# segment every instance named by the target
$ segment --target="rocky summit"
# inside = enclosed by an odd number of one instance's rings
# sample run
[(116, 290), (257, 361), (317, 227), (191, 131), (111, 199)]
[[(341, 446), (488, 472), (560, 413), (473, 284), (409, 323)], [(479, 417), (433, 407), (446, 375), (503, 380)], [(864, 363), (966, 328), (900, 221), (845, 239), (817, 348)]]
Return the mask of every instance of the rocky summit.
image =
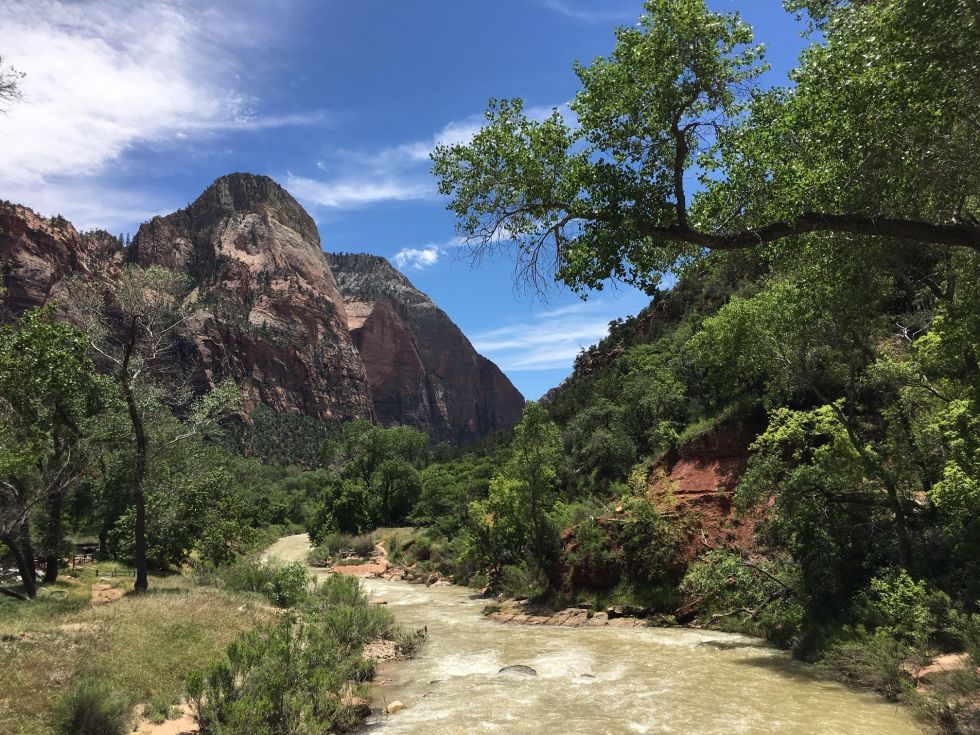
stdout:
[(237, 173), (219, 178), (186, 208), (143, 224), (128, 249), (105, 232), (81, 233), (61, 217), (47, 219), (20, 205), (0, 203), (0, 253), (5, 287), (0, 316), (10, 322), (31, 307), (53, 303), (68, 320), (74, 315), (66, 284), (68, 279), (113, 279), (123, 265), (162, 266), (187, 274), (192, 288), (186, 297), (192, 314), (182, 326), (181, 346), (173, 358), (192, 372), (195, 387), (202, 392), (229, 375), (244, 388), (251, 406), (263, 404), (277, 411), (302, 414), (324, 420), (375, 419), (387, 425), (404, 424), (426, 431), (433, 439), (464, 443), (518, 422), (524, 399), (495, 365), (477, 353), (453, 321), (383, 258), (363, 255), (325, 255), (314, 220), (288, 192), (268, 177)]

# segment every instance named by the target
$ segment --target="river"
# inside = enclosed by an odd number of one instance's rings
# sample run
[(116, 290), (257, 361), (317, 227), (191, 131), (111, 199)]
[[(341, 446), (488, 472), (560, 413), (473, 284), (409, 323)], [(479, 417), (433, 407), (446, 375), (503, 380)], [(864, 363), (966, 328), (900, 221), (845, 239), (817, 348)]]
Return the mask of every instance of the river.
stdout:
[[(499, 624), (484, 619), (482, 609), (488, 602), (459, 587), (429, 587), (367, 578), (363, 583), (371, 596), (383, 597), (401, 625), (428, 628), (429, 638), (412, 660), (384, 665), (378, 673), (387, 683), (375, 687), (375, 706), (401, 700), (407, 708), (393, 715), (372, 717), (365, 731), (370, 733), (435, 735), (491, 733), (548, 735), (657, 733), (719, 735), (777, 733), (784, 735), (922, 735), (907, 709), (817, 678), (808, 667), (753, 638), (685, 628), (569, 628)], [(497, 670), (510, 665), (532, 666), (538, 675), (499, 674)]]

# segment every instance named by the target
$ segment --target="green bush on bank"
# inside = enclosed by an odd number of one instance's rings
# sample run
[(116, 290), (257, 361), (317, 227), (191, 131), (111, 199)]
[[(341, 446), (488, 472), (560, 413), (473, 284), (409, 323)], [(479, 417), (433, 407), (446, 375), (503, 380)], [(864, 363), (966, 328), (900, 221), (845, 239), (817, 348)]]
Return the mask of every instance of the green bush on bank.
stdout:
[(379, 639), (394, 640), (398, 649), (409, 654), (423, 637), (400, 631), (388, 609), (370, 605), (357, 579), (336, 574), (328, 578), (295, 609), (280, 616), (279, 620), (243, 635), (229, 646), (225, 656), (205, 670), (190, 674), (187, 689), (202, 735), (289, 735), (300, 732), (345, 731), (363, 720), (363, 710), (353, 698), (365, 696), (374, 671), (374, 661), (363, 656), (364, 644)]
[(330, 533), (323, 537), (311, 553), (310, 559), (313, 566), (328, 566), (339, 558), (343, 554), (349, 554), (357, 558), (368, 558), (374, 552), (375, 546), (372, 534), (368, 533), (356, 535), (352, 535), (341, 533)]
[(307, 572), (305, 565), (300, 562), (283, 563), (273, 559), (263, 561), (247, 557), (240, 557), (229, 565), (217, 568), (205, 566), (196, 569), (195, 573), (201, 582), (240, 592), (248, 592), (260, 594), (279, 607), (286, 608), (299, 604), (305, 597), (312, 580)]

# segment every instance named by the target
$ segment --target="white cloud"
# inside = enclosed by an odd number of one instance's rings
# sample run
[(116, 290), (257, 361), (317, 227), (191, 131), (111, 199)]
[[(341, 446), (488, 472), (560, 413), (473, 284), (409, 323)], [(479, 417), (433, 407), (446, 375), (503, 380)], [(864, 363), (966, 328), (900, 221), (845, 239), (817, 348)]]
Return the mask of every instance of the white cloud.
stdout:
[(205, 4), (183, 0), (139, 4), (117, 0), (0, 2), (0, 27), (4, 28), (3, 51), (5, 61), (26, 74), (22, 82), (23, 99), (0, 118), (0, 190), (4, 196), (36, 206), (59, 191), (67, 195), (60, 203), (46, 205), (72, 218), (79, 217), (73, 202), (101, 192), (109, 205), (118, 200), (110, 182), (97, 181), (127, 154), (142, 145), (160, 149), (217, 131), (259, 129), (319, 122), (324, 118), (322, 111), (267, 117), (255, 113), (256, 99), (240, 88), (244, 53), (261, 47), (273, 34), (270, 24), (251, 2)]
[(302, 201), (329, 208), (347, 209), (381, 201), (408, 201), (430, 198), (433, 194), (432, 188), (423, 181), (399, 180), (396, 176), (386, 179), (364, 179), (353, 177), (322, 181), (287, 174), (284, 184), (285, 188)]
[[(482, 115), (474, 115), (464, 119), (450, 122), (428, 139), (408, 142), (370, 152), (342, 149), (332, 151), (328, 159), (319, 161), (316, 166), (325, 174), (317, 179), (287, 174), (285, 178), (287, 188), (304, 203), (327, 208), (350, 209), (384, 201), (422, 201), (436, 198), (437, 192), (435, 182), (429, 172), (431, 153), (437, 145), (467, 144), (486, 123)], [(524, 109), (530, 119), (543, 120), (557, 107), (571, 124), (573, 115), (565, 104), (551, 107), (533, 106)]]
[(475, 335), (472, 339), (475, 348), (507, 371), (540, 370), (570, 367), (580, 351), (596, 343), (608, 334), (608, 322), (622, 314), (624, 304), (608, 305), (600, 300), (572, 304), (539, 313), (530, 320), (512, 324)]
[(422, 269), (433, 265), (437, 263), (444, 252), (438, 245), (431, 245), (423, 248), (403, 248), (396, 253), (393, 259), (397, 267), (403, 270), (407, 268), (417, 269)]

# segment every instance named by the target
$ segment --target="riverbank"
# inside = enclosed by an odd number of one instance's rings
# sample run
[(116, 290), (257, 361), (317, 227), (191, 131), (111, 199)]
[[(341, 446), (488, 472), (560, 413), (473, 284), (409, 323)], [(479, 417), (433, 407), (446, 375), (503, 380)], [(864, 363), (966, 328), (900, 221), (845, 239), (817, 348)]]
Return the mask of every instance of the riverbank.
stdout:
[(180, 575), (150, 578), (150, 591), (141, 595), (130, 594), (132, 578), (109, 577), (102, 579), (82, 573), (78, 578), (64, 577), (55, 584), (44, 586), (38, 598), (31, 603), (0, 597), (0, 735), (46, 735), (53, 732), (51, 718), (54, 707), (60, 696), (83, 678), (91, 679), (140, 706), (137, 711), (166, 712), (181, 701), (187, 672), (203, 667), (238, 635), (275, 616), (272, 607), (255, 597), (201, 586)]

